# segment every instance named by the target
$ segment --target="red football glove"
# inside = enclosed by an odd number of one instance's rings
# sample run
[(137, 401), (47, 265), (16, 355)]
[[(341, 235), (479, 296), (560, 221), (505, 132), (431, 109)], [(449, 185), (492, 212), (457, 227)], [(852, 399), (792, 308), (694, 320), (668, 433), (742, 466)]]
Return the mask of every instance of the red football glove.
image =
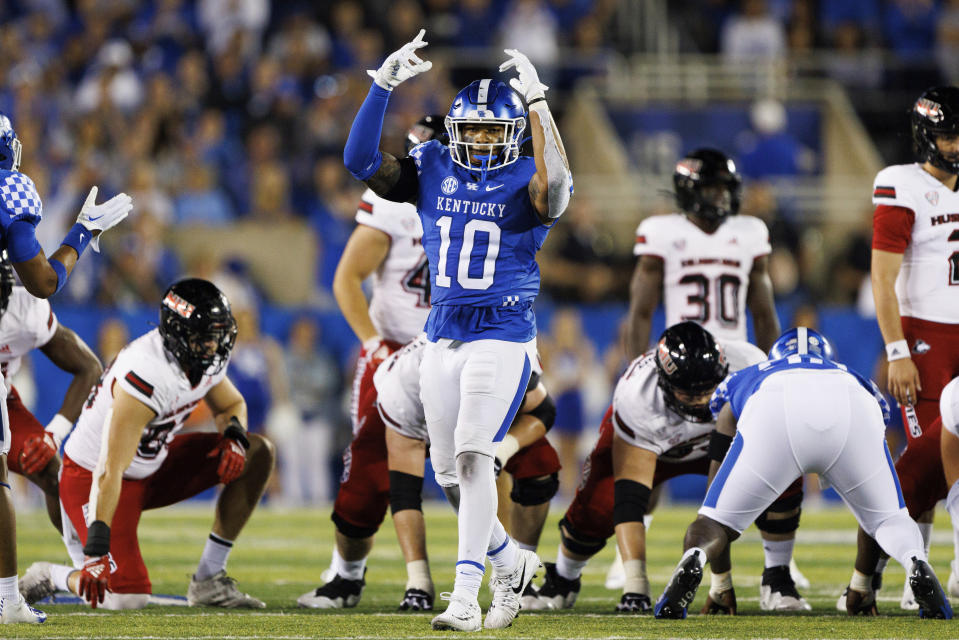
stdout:
[(34, 435), (25, 440), (19, 461), (22, 471), (25, 475), (31, 475), (42, 471), (57, 453), (57, 447), (50, 433), (44, 432), (43, 435)]
[(109, 555), (95, 557), (86, 557), (84, 565), (80, 572), (78, 595), (88, 601), (92, 608), (96, 608), (98, 604), (103, 602), (107, 589), (109, 577), (111, 571)]
[(241, 474), (245, 466), (246, 452), (242, 445), (234, 439), (229, 437), (223, 437), (217, 445), (208, 453), (207, 458), (219, 457), (219, 465), (217, 471), (220, 480), (223, 484), (227, 484), (237, 479)]

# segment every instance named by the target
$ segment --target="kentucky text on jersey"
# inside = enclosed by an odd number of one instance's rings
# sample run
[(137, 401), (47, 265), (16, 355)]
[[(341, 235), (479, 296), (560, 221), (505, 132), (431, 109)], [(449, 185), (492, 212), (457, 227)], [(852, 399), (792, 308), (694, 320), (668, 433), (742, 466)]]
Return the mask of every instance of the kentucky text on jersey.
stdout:
[(506, 204), (502, 204), (487, 202), (479, 202), (441, 196), (437, 196), (437, 203), (436, 207), (438, 211), (444, 211), (454, 213), (461, 213), (473, 215), (495, 217), (502, 218), (506, 208)]

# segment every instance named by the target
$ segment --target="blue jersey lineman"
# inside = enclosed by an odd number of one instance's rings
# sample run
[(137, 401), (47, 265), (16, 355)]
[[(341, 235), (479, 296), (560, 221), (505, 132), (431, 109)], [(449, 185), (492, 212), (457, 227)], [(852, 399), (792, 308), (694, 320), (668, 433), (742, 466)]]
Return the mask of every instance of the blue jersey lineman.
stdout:
[[(377, 149), (389, 94), (402, 82), (431, 68), (431, 62), (420, 59), (415, 52), (426, 45), (423, 29), (416, 38), (389, 56), (378, 70), (369, 72), (374, 82), (353, 123), (344, 152), (346, 168), (385, 199), (415, 203), (424, 228), (423, 243), (430, 266), (432, 308), (425, 328), (429, 339), (421, 366), (421, 395), (429, 433), (431, 459), (438, 478), (459, 513), (459, 544), (453, 593), (440, 595), (451, 602), (446, 611), (432, 620), (433, 629), (479, 630), (482, 622), (477, 597), (488, 556), (492, 564), (494, 596), (485, 620), (485, 628), (509, 627), (519, 610), (520, 595), (541, 563), (535, 552), (518, 549), (497, 520), (493, 454), (519, 407), (530, 376), (530, 362), (535, 356), (536, 325), (531, 305), (539, 289), (539, 272), (535, 257), (553, 223), (564, 212), (572, 192), (572, 180), (562, 143), (544, 98), (546, 89), (526, 55), (509, 48), (500, 72), (515, 68), (518, 76), (507, 84), (491, 79), (476, 80), (456, 95), (445, 122), (450, 140), (448, 148), (434, 140), (419, 145), (401, 160)], [(519, 156), (528, 117), (534, 158)]]
[[(804, 326), (788, 330), (771, 346), (770, 360), (732, 373), (715, 391), (710, 408), (718, 415), (715, 439), (733, 438), (722, 463), (712, 463), (710, 473), (711, 483), (697, 519), (688, 527), (684, 543), (685, 553), (654, 609), (656, 618), (683, 618), (701, 579), (704, 563), (718, 558), (725, 549), (793, 481), (803, 473), (818, 473), (834, 487), (855, 515), (862, 528), (909, 571), (909, 579), (920, 608), (920, 617), (952, 618), (952, 610), (927, 559), (918, 525), (908, 515), (884, 435), (890, 410), (874, 383), (834, 360), (831, 345), (821, 334)], [(858, 583), (849, 586), (861, 590)]]

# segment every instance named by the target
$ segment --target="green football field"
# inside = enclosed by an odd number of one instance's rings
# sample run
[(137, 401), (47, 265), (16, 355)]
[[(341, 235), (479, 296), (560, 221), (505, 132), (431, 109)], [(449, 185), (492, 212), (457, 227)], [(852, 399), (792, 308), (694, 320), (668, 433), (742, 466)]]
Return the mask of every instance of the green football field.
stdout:
[[(295, 597), (317, 585), (319, 575), (329, 562), (333, 531), (328, 509), (284, 511), (265, 508), (255, 514), (230, 557), (229, 570), (242, 589), (268, 602), (268, 609), (254, 612), (151, 606), (139, 612), (96, 612), (79, 605), (46, 605), (49, 620), (42, 626), (0, 626), (0, 637), (7, 638), (333, 638), (429, 638), (451, 633), (430, 630), (431, 614), (400, 613), (395, 610), (405, 588), (405, 567), (388, 520), (382, 529), (368, 565), (367, 586), (358, 608), (331, 612), (296, 609)], [(855, 550), (855, 521), (843, 508), (803, 512), (795, 558), (813, 586), (803, 593), (815, 609), (809, 614), (767, 614), (758, 612), (758, 590), (763, 554), (755, 528), (733, 546), (734, 571), (740, 615), (732, 618), (693, 615), (685, 621), (658, 621), (649, 616), (622, 616), (611, 613), (620, 594), (603, 588), (604, 575), (614, 555), (610, 544), (586, 569), (583, 588), (575, 608), (571, 611), (521, 614), (511, 629), (470, 634), (484, 638), (959, 638), (959, 621), (920, 620), (897, 607), (905, 573), (898, 564), (891, 563), (880, 599), (881, 618), (850, 618), (834, 610), (836, 598), (850, 576)], [(211, 507), (187, 506), (146, 513), (140, 526), (143, 551), (156, 594), (184, 594), (208, 533), (212, 515)], [(649, 534), (648, 567), (655, 600), (681, 554), (681, 538), (694, 513), (693, 507), (668, 507), (658, 510)], [(431, 505), (426, 508), (432, 566), (438, 592), (451, 589), (456, 549), (456, 522), (444, 505)], [(18, 513), (20, 574), (35, 560), (65, 561), (61, 542), (41, 512)], [(940, 578), (945, 581), (953, 549), (947, 514), (939, 513), (931, 558)], [(543, 559), (554, 560), (558, 537), (556, 527), (562, 508), (553, 508), (540, 549)], [(691, 610), (701, 607), (708, 585), (708, 575)], [(485, 585), (480, 600), (485, 610), (490, 597)]]

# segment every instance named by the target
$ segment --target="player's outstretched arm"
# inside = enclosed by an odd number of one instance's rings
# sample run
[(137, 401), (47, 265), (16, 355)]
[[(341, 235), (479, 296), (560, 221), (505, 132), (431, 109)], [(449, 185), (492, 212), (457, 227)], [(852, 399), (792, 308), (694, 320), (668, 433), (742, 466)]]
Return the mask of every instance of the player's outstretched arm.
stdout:
[(205, 400), (211, 410), (218, 429), (224, 437), (209, 453), (206, 457), (219, 459), (217, 473), (222, 484), (228, 484), (239, 477), (245, 468), (246, 454), (250, 447), (247, 431), (247, 408), (244, 398), (228, 378), (224, 379), (208, 391)]
[(510, 80), (510, 85), (525, 98), (530, 112), (530, 126), (533, 144), (534, 158), (537, 170), (529, 184), (530, 198), (543, 224), (550, 224), (565, 211), (573, 191), (572, 178), (564, 146), (545, 99), (545, 91), (549, 88), (539, 80), (536, 70), (527, 57), (516, 49), (506, 49), (505, 53), (511, 57), (499, 67), (500, 73), (514, 67), (519, 77)]
[[(419, 59), (415, 51), (429, 44), (423, 40), (425, 29), (421, 29), (416, 38), (388, 56), (378, 70), (367, 72), (375, 81), (354, 120), (344, 150), (344, 164), (354, 177), (365, 182), (380, 196), (395, 199), (400, 196), (392, 192), (401, 180), (405, 183), (410, 180), (410, 167), (402, 164), (392, 155), (378, 150), (383, 121), (390, 93), (396, 86), (414, 76), (429, 70), (433, 63)], [(402, 192), (406, 197), (396, 201), (409, 200), (409, 189)], [(411, 178), (416, 179), (414, 167)]]
[(652, 318), (659, 301), (662, 288), (664, 275), (662, 258), (650, 255), (642, 255), (637, 262), (631, 282), (630, 300), (625, 341), (626, 357), (632, 360), (644, 353), (648, 347), (652, 324)]
[(26, 290), (38, 298), (48, 298), (62, 288), (80, 256), (88, 245), (92, 245), (95, 251), (99, 251), (99, 235), (125, 219), (132, 208), (132, 198), (122, 193), (101, 204), (96, 204), (98, 189), (95, 185), (88, 194), (77, 220), (59, 247), (48, 259), (36, 239), (34, 223), (16, 219), (8, 228), (8, 255)]
[(750, 273), (746, 302), (752, 314), (757, 347), (764, 351), (768, 351), (781, 333), (781, 328), (775, 307), (772, 284), (768, 269), (768, 256), (761, 256), (755, 260)]

